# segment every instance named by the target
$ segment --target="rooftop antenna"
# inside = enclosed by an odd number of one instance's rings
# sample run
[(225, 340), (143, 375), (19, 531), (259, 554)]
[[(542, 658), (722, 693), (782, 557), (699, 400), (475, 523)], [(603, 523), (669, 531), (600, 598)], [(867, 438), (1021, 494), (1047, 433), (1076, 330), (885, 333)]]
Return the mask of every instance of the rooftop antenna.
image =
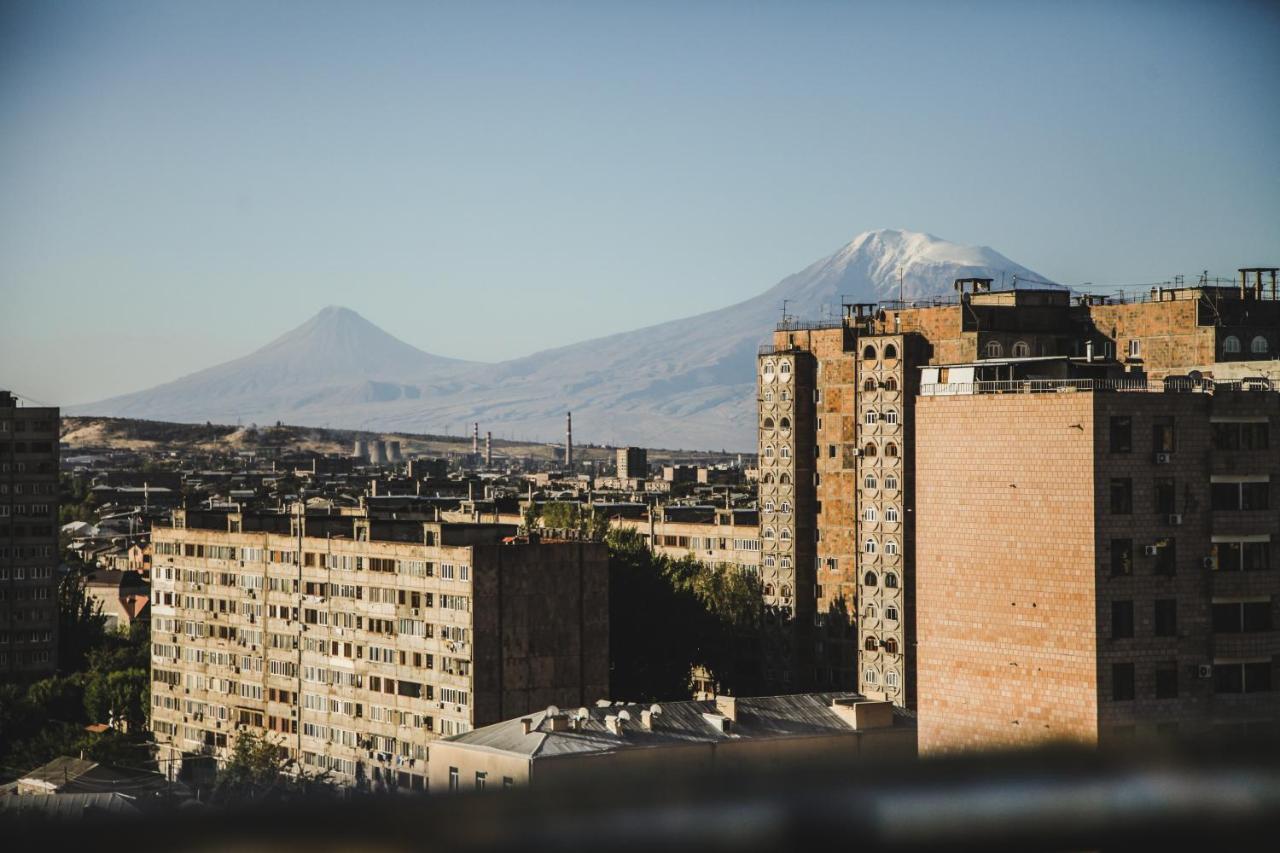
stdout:
[(782, 299), (782, 309), (781, 313), (782, 315), (781, 319), (784, 324), (787, 322), (787, 306), (790, 299)]
[(899, 303), (901, 304), (905, 303), (903, 276), (903, 268), (900, 264), (898, 272), (899, 284)]

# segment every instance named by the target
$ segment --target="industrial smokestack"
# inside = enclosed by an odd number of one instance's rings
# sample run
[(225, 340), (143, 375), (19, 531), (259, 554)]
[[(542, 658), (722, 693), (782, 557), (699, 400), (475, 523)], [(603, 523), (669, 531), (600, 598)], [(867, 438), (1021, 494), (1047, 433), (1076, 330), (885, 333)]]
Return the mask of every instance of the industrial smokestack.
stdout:
[(387, 461), (386, 441), (379, 439), (373, 441), (370, 445), (369, 458), (371, 463), (376, 465), (385, 464)]
[(473, 424), (473, 432), (472, 455), (479, 455), (479, 437), (478, 422)]
[(369, 453), (369, 445), (367, 440), (361, 439), (356, 439), (354, 443), (352, 456), (356, 458), (364, 459), (368, 457)]
[(402, 459), (402, 450), (400, 440), (388, 440), (387, 446), (388, 461), (395, 462), (400, 462)]
[(566, 467), (572, 472), (573, 466), (572, 422), (571, 412), (567, 412), (566, 417), (566, 430), (565, 461)]
[(493, 463), (492, 438), (492, 432), (486, 432), (485, 445), (485, 464), (487, 467), (491, 467)]

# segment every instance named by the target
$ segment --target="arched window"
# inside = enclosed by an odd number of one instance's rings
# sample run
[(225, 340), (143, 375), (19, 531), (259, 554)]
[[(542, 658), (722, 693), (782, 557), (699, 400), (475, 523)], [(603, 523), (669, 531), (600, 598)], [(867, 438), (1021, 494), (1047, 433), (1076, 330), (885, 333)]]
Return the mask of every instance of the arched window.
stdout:
[(876, 358), (876, 352), (875, 347), (871, 345), (867, 345), (863, 351), (863, 359), (871, 360)]
[(1252, 339), (1250, 348), (1252, 354), (1267, 354), (1269, 350), (1269, 345), (1267, 340), (1263, 335), (1258, 335)]
[(774, 374), (774, 363), (771, 361), (765, 361), (763, 365), (763, 371), (764, 375), (768, 376)]
[(877, 618), (877, 610), (874, 604), (868, 604), (864, 611), (864, 618), (870, 620)]
[(878, 583), (878, 577), (874, 571), (867, 571), (864, 576), (864, 584), (867, 586), (876, 586)]
[(1224, 339), (1223, 346), (1223, 352), (1233, 354), (1241, 352), (1241, 341), (1236, 335), (1229, 335)]
[(898, 608), (893, 605), (886, 606), (885, 615), (886, 620), (897, 621), (899, 618)]
[(877, 388), (876, 380), (872, 377), (868, 377), (864, 382), (862, 390), (870, 392), (875, 391)]
[(775, 509), (775, 504), (773, 500), (766, 500), (764, 507), (766, 512), (773, 512)]
[(988, 341), (985, 347), (985, 354), (987, 358), (1000, 358), (1003, 354), (1003, 348), (999, 341)]
[(895, 344), (887, 344), (884, 349), (884, 359), (897, 359), (897, 352)]
[(877, 509), (873, 506), (869, 506), (864, 509), (863, 516), (863, 521), (873, 523), (877, 521)]
[(899, 684), (899, 673), (895, 670), (890, 670), (886, 672), (885, 678), (886, 686), (893, 688), (897, 688)]
[(884, 487), (890, 490), (894, 490), (898, 488), (898, 481), (896, 475), (886, 475), (884, 482)]
[(898, 390), (898, 383), (895, 377), (890, 376), (884, 380), (882, 387), (886, 390), (893, 391)]
[(771, 597), (774, 593), (774, 587), (770, 584), (766, 584), (764, 590), (764, 594)]
[(894, 409), (889, 409), (885, 411), (884, 416), (885, 422), (889, 424), (898, 424), (898, 412)]
[(864, 650), (868, 652), (876, 652), (879, 648), (879, 644), (875, 637), (868, 636), (864, 642)]
[(884, 584), (886, 588), (898, 588), (898, 576), (892, 572), (887, 572), (884, 578)]
[(893, 442), (888, 442), (885, 447), (885, 457), (898, 457), (898, 446)]
[(783, 585), (781, 588), (781, 597), (786, 598), (791, 598), (791, 589), (789, 585)]
[(1018, 358), (1022, 358), (1029, 357), (1031, 354), (1030, 346), (1024, 341), (1018, 340), (1020, 341), (1015, 342), (1011, 352), (1013, 357)]
[(786, 541), (792, 539), (792, 535), (790, 530), (786, 528), (780, 529), (779, 539)]
[(792, 511), (792, 507), (789, 501), (783, 500), (779, 507), (779, 511), (784, 514), (790, 514)]
[(864, 673), (863, 679), (865, 684), (874, 685), (878, 684), (878, 675), (876, 671), (872, 669), (867, 669)]
[(784, 381), (788, 380), (792, 371), (791, 370), (791, 364), (788, 362), (784, 362), (780, 365), (779, 370), (780, 378)]
[(898, 654), (898, 645), (896, 639), (892, 638), (887, 638), (883, 643), (884, 650), (889, 654)]
[(774, 420), (770, 417), (766, 417), (762, 424), (762, 428), (765, 429), (770, 430), (774, 429)]
[(774, 448), (770, 445), (766, 445), (764, 452), (764, 457), (768, 459), (769, 458), (773, 458), (775, 454)]
[(773, 527), (765, 526), (762, 531), (762, 535), (764, 539), (775, 539), (775, 533)]
[(878, 413), (874, 410), (867, 410), (864, 414), (864, 424), (870, 426), (875, 426), (879, 421)]
[(864, 478), (864, 488), (873, 489), (877, 487), (877, 480), (873, 474), (868, 473)]
[(773, 484), (773, 476), (771, 472), (766, 472), (761, 479), (764, 484)]
[[(896, 555), (898, 552), (898, 545), (896, 540), (890, 539), (885, 544), (885, 553), (888, 555)], [(886, 581), (886, 585), (892, 585)]]
[(791, 458), (791, 450), (789, 446), (784, 445), (780, 451), (780, 457), (786, 459)]
[(785, 403), (791, 399), (789, 390), (784, 390), (780, 392), (780, 400)]
[(765, 566), (771, 567), (775, 566), (776, 560), (775, 556), (771, 554), (768, 554), (763, 557)]
[(780, 429), (785, 430), (790, 430), (791, 426), (790, 419), (786, 417), (782, 417), (779, 422)]
[(793, 567), (792, 566), (791, 556), (785, 556), (785, 555), (780, 557), (780, 567), (785, 569)]
[(885, 522), (897, 522), (899, 519), (899, 514), (896, 506), (889, 506), (885, 508)]
[(785, 472), (779, 475), (778, 482), (781, 485), (787, 485), (791, 484), (791, 478), (789, 474)]
[(863, 449), (864, 456), (869, 458), (877, 456), (877, 450), (875, 444), (868, 442)]

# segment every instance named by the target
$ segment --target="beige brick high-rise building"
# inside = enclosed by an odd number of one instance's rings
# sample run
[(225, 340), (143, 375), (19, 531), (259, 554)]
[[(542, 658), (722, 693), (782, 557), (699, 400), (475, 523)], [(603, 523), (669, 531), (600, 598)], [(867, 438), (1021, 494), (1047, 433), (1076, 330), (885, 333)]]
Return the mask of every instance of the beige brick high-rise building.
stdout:
[[(956, 298), (923, 304), (848, 305), (843, 320), (826, 323), (783, 322), (759, 357), (760, 507), (767, 614), (789, 630), (772, 632), (766, 658), (797, 689), (856, 689), (913, 708), (924, 689), (916, 687), (918, 625), (930, 615), (915, 603), (920, 530), (928, 522), (917, 510), (917, 493), (961, 472), (924, 467), (917, 456), (921, 370), (934, 367), (932, 385), (945, 385), (977, 364), (985, 380), (1032, 376), (1100, 378), (1121, 374), (1151, 380), (1194, 372), (1219, 381), (1267, 375), (1279, 381), (1280, 307), (1270, 270), (1248, 270), (1236, 287), (1205, 283), (1190, 287), (1157, 288), (1136, 298), (1074, 297), (1063, 288), (994, 290), (987, 278), (956, 281)], [(952, 435), (955, 454), (962, 455), (965, 435)], [(982, 519), (975, 519), (970, 536), (981, 538)], [(991, 558), (1015, 561), (1013, 553)]]
[(364, 512), (343, 515), (203, 512), (178, 510), (170, 527), (154, 529), (152, 731), (172, 756), (226, 755), (240, 730), (264, 732), (288, 749), (306, 772), (328, 770), (343, 784), (379, 783), (415, 790), (424, 786), (431, 741), (549, 705), (580, 706), (608, 695), (608, 585), (606, 549), (601, 543), (515, 539), (513, 526), (382, 519)]
[(57, 661), (58, 486), (60, 418), (58, 408), (19, 406), (16, 396), (0, 390), (0, 679), (37, 677), (54, 671)]

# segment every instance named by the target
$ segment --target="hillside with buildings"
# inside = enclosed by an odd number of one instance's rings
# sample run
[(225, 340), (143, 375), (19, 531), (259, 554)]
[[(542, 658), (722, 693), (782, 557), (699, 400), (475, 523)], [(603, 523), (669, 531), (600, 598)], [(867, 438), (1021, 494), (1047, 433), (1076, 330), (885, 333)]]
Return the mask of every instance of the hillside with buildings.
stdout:
[(419, 433), (461, 431), (474, 420), (486, 423), (502, 438), (531, 441), (558, 440), (565, 409), (574, 411), (582, 438), (598, 443), (691, 448), (743, 450), (755, 447), (753, 365), (756, 351), (783, 315), (838, 320), (844, 303), (928, 299), (949, 295), (956, 278), (980, 276), (1009, 284), (1038, 281), (1041, 277), (990, 248), (963, 246), (920, 233), (880, 230), (865, 232), (845, 246), (754, 297), (720, 310), (491, 364), (459, 361), (429, 355), (391, 336), (347, 308), (330, 307), (254, 353), (144, 391), (67, 409), (71, 413), (194, 422), (287, 422), (307, 425)]

